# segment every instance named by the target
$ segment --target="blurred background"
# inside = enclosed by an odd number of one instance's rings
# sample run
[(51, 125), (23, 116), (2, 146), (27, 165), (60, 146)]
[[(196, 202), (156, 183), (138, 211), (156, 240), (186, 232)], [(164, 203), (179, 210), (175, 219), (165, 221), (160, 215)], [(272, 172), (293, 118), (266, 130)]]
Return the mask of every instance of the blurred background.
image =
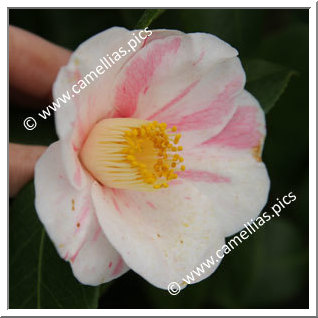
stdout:
[[(308, 262), (308, 224), (309, 220), (308, 157), (309, 152), (308, 49), (308, 10), (290, 9), (221, 9), (168, 9), (152, 23), (150, 29), (163, 28), (179, 29), (185, 32), (204, 32), (216, 35), (239, 50), (241, 60), (257, 58), (278, 64), (295, 72), (276, 104), (266, 115), (268, 132), (264, 150), (263, 159), (267, 166), (271, 181), (271, 188), (268, 204), (263, 211), (268, 211), (277, 199), (292, 191), (297, 197), (296, 201), (282, 211), (280, 218), (276, 218), (267, 223), (252, 236), (224, 258), (221, 265), (212, 276), (199, 283), (188, 287), (176, 296), (172, 296), (166, 291), (155, 288), (132, 271), (118, 279), (97, 289), (89, 288), (82, 290), (90, 297), (95, 297), (93, 307), (106, 308), (308, 308), (309, 287)], [(123, 26), (132, 30), (144, 11), (140, 9), (122, 9), (118, 10), (102, 9), (55, 9), (9, 9), (9, 24), (21, 27), (55, 43), (73, 50), (82, 42), (99, 32), (113, 26)], [(17, 234), (16, 229), (21, 222), (34, 222), (30, 226), (41, 226), (36, 219), (33, 204), (34, 188), (30, 186), (10, 202), (10, 308), (33, 308), (35, 300), (25, 301), (25, 294), (36, 293), (28, 280), (28, 276), (37, 260), (26, 259), (23, 269), (11, 260), (22, 256), (13, 255), (15, 248), (28, 233)], [(53, 120), (40, 121), (35, 133), (27, 132), (22, 125), (23, 119), (34, 114), (10, 103), (9, 114), (9, 142), (48, 145), (57, 139)], [(58, 259), (54, 250), (47, 239), (46, 257), (52, 257), (48, 264), (56, 263), (63, 278), (71, 275), (69, 265)], [(55, 294), (56, 303), (43, 303), (42, 307), (47, 308), (63, 307), (70, 308), (77, 306), (74, 301), (63, 302), (67, 297)], [(67, 288), (74, 288), (74, 296), (81, 287), (72, 281)], [(48, 288), (54, 293), (53, 281), (48, 272)], [(37, 252), (37, 242), (35, 238), (33, 251)], [(26, 197), (31, 203), (25, 204)], [(20, 209), (22, 201), (24, 208)]]

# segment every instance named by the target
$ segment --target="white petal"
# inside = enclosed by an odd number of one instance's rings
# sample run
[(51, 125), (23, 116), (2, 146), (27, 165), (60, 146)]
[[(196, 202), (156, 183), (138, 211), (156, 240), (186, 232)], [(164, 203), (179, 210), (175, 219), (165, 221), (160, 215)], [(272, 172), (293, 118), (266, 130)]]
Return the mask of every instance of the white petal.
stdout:
[(35, 173), (35, 187), (36, 193), (35, 204), (38, 215), (52, 241), (61, 257), (70, 262), (75, 276), (80, 282), (90, 285), (97, 285), (111, 280), (126, 272), (128, 269), (117, 252), (112, 246), (106, 238), (100, 228), (91, 199), (91, 180), (83, 190), (79, 191), (75, 190), (70, 184), (65, 175), (65, 171), (61, 163), (61, 142), (56, 142), (50, 146), (36, 164)]
[[(108, 101), (112, 82), (123, 63), (133, 55), (133, 53), (121, 58), (114, 66), (109, 67), (106, 61), (110, 62), (109, 58), (113, 52), (118, 50), (121, 46), (127, 46), (127, 42), (131, 36), (130, 32), (123, 28), (113, 27), (92, 37), (80, 45), (71, 56), (68, 65), (62, 68), (59, 73), (53, 88), (53, 95), (55, 99), (63, 96), (61, 95), (67, 91), (74, 96), (66, 105), (62, 105), (60, 109), (56, 112), (56, 127), (58, 136), (62, 138), (70, 133), (73, 128), (72, 125), (75, 121), (80, 129), (79, 135), (85, 135), (93, 123), (97, 121), (102, 116), (106, 116), (111, 110), (111, 106)], [(87, 78), (90, 83), (83, 89), (76, 95), (72, 90), (72, 86), (76, 83), (75, 91), (79, 90), (78, 82), (85, 79), (83, 78), (92, 71), (96, 74), (98, 78), (92, 73), (93, 80), (88, 76)], [(95, 68), (100, 65), (104, 68), (104, 73), (99, 75)], [(109, 68), (107, 69), (103, 64), (103, 63)]]
[[(153, 192), (143, 192), (119, 190), (104, 188), (95, 183), (92, 189), (94, 203), (99, 221), (108, 239), (121, 254), (127, 265), (155, 286), (165, 289), (171, 281), (179, 282), (208, 256), (213, 254), (224, 243), (223, 234), (220, 230), (220, 226), (209, 207), (209, 200), (197, 191), (191, 184), (185, 182)], [(199, 280), (209, 275), (214, 271), (216, 267), (208, 270)]]

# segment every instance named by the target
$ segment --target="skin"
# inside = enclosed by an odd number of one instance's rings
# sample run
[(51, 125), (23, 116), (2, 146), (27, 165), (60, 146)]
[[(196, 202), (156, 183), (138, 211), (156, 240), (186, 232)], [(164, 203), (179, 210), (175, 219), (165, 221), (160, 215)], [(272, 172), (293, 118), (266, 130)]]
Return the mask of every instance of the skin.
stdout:
[[(16, 27), (10, 25), (9, 30), (9, 94), (10, 98), (15, 104), (25, 108), (41, 109), (52, 101), (52, 86), (60, 68), (68, 62), (71, 52), (66, 49), (51, 43), (38, 36)], [(14, 197), (24, 185), (32, 179), (34, 175), (34, 167), (38, 159), (47, 148), (43, 146), (24, 145), (9, 143), (9, 193), (10, 197)]]

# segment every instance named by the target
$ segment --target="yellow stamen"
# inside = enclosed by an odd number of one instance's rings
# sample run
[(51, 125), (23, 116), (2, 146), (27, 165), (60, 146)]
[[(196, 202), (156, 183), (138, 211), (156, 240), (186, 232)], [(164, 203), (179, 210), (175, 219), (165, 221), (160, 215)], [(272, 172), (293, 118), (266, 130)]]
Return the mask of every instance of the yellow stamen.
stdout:
[(174, 139), (174, 144), (178, 144), (179, 141), (181, 137), (181, 134), (177, 134)]
[(106, 119), (96, 124), (90, 133), (80, 153), (80, 159), (88, 171), (102, 184), (113, 188), (128, 189), (143, 191), (151, 191), (162, 188), (169, 188), (169, 181), (178, 178), (176, 171), (184, 170), (186, 166), (178, 166), (185, 160), (179, 155), (174, 152), (183, 150), (182, 146), (173, 146), (179, 143), (181, 137), (181, 133), (175, 134), (177, 129), (174, 125), (171, 129), (167, 129), (167, 124), (131, 118), (116, 118), (112, 119)]

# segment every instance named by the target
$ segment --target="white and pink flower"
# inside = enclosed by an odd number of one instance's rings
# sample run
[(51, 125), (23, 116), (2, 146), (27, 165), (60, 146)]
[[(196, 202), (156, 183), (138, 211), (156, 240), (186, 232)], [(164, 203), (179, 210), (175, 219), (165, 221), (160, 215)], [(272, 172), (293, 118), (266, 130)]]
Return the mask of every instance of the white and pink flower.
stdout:
[[(201, 33), (186, 34), (170, 30), (156, 30), (134, 52), (119, 60), (96, 81), (56, 112), (56, 128), (59, 140), (50, 146), (37, 163), (35, 172), (36, 206), (37, 212), (60, 256), (71, 263), (74, 275), (82, 284), (97, 285), (111, 280), (131, 269), (159, 288), (166, 288), (169, 282), (178, 281), (212, 255), (224, 244), (224, 239), (242, 229), (247, 221), (257, 216), (267, 201), (269, 181), (265, 165), (261, 162), (261, 154), (266, 131), (264, 114), (256, 99), (244, 89), (245, 74), (234, 48), (213, 35)], [(54, 97), (60, 96), (83, 76), (95, 69), (100, 57), (119, 48), (131, 38), (131, 31), (116, 27), (96, 35), (85, 42), (73, 53), (67, 66), (62, 68), (54, 85)], [(196, 282), (208, 277), (216, 268), (212, 268), (197, 278)]]

